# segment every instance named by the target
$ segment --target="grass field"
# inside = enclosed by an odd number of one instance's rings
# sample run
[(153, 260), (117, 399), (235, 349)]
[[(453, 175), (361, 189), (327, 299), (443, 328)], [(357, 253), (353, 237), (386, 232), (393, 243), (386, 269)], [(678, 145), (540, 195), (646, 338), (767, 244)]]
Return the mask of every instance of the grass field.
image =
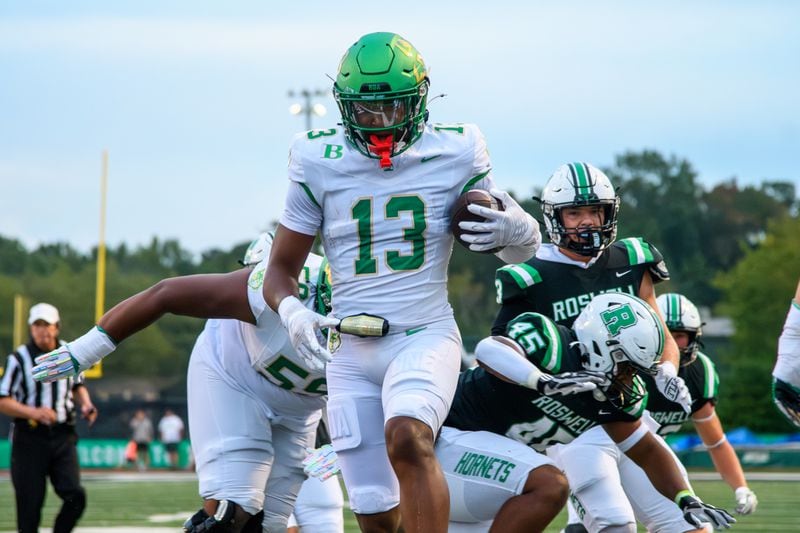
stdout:
[[(83, 481), (87, 490), (89, 503), (79, 526), (102, 528), (113, 533), (113, 526), (125, 526), (142, 530), (146, 533), (148, 528), (168, 526), (179, 532), (182, 520), (200, 507), (195, 481), (191, 479), (176, 481), (115, 481), (87, 479)], [(776, 481), (755, 481), (750, 485), (758, 495), (760, 501), (757, 514), (740, 518), (733, 531), (752, 532), (800, 531), (800, 482)], [(732, 494), (728, 486), (719, 481), (692, 481), (697, 493), (708, 502), (732, 509)], [(0, 531), (15, 531), (15, 517), (13, 492), (10, 479), (0, 479)], [(51, 527), (60, 501), (51, 490), (43, 513), (43, 527)], [(345, 511), (346, 532), (357, 532), (358, 529), (350, 511)], [(559, 531), (565, 520), (563, 513), (546, 531), (554, 533)]]

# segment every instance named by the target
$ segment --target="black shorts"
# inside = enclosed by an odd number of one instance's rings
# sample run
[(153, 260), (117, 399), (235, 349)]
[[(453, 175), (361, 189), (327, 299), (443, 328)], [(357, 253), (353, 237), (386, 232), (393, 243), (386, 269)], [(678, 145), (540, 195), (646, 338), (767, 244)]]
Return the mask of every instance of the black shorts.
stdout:
[(166, 451), (171, 453), (173, 452), (177, 452), (179, 443), (175, 442), (172, 442), (168, 443), (164, 443), (164, 448), (165, 446)]
[(136, 442), (137, 450), (137, 452), (145, 452), (149, 450), (149, 443), (147, 442)]

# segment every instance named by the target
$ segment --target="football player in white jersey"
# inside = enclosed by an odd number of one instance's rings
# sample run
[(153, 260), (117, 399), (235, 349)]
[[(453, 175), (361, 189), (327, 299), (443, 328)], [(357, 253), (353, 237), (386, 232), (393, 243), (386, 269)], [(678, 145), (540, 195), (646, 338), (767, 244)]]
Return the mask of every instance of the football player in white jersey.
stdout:
[(787, 420), (795, 426), (800, 428), (800, 282), (799, 282), (778, 342), (778, 355), (773, 372), (773, 399), (777, 407)]
[[(189, 424), (203, 508), (185, 523), (185, 531), (262, 532), (262, 509), (264, 532), (284, 532), (304, 475), (301, 462), (312, 445), (326, 394), (324, 369), (295, 353), (277, 314), (267, 307), (262, 292), (270, 239), (265, 237), (254, 242), (245, 257), (245, 263), (252, 262), (254, 255), (264, 257), (254, 267), (225, 274), (207, 274), (166, 279), (114, 306), (86, 335), (38, 359), (34, 372), (35, 380), (50, 381), (85, 370), (113, 351), (117, 344), (168, 313), (210, 319), (193, 347), (188, 371)], [(310, 253), (298, 277), (298, 301), (312, 311), (323, 301), (317, 289), (324, 277), (323, 258)]]
[[(477, 234), (466, 238), (475, 252), (504, 247), (497, 255), (504, 261), (523, 261), (534, 253), (540, 240), (537, 223), (506, 193), (495, 190), (485, 142), (479, 129), (471, 124), (428, 124), (427, 100), (429, 81), (423, 58), (409, 42), (394, 33), (371, 33), (360, 38), (342, 57), (333, 89), (344, 126), (298, 134), (291, 147), (289, 168), (290, 188), (273, 245), (266, 285), (266, 302), (279, 313), (298, 352), (332, 361), (327, 370), (329, 393), (328, 413), (333, 446), (338, 453), (351, 505), (364, 531), (396, 531), (401, 525), (407, 533), (447, 531), (449, 501), (446, 483), (433, 451), (434, 440), (452, 401), (460, 364), (461, 341), (446, 292), (447, 268), (453, 245), (449, 213), (459, 195), (471, 188), (492, 189), (506, 210), (494, 212), (474, 205), (469, 208), (486, 219), (462, 227)], [(308, 310), (297, 298), (296, 279), (318, 231), (332, 269), (334, 317), (365, 313), (384, 317), (389, 323), (388, 335), (379, 339), (342, 337), (326, 349), (321, 346), (312, 331), (335, 323)]]

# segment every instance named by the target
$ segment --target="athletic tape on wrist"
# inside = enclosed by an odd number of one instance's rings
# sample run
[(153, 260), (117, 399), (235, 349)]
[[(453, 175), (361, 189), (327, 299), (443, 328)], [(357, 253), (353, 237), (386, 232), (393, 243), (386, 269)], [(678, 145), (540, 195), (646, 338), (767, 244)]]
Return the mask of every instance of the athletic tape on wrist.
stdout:
[(89, 368), (101, 360), (116, 349), (116, 345), (107, 333), (99, 326), (95, 326), (84, 335), (71, 342), (67, 345), (71, 355), (79, 364), (82, 370)]
[(690, 497), (696, 497), (691, 489), (683, 489), (677, 493), (674, 499), (674, 502), (678, 505), (680, 505), (681, 500), (685, 497), (689, 496)]

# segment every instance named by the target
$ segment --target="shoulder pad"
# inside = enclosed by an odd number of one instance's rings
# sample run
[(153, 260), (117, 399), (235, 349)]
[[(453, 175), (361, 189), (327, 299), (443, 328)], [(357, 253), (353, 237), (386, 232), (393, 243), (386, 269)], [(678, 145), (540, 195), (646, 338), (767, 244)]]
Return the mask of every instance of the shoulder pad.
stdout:
[(536, 268), (526, 263), (518, 263), (520, 264), (506, 265), (496, 270), (495, 283), (497, 294), (497, 303), (501, 304), (507, 301), (513, 300), (523, 294), (525, 290), (537, 283), (542, 283), (542, 277)]
[(655, 246), (640, 238), (624, 238), (613, 244), (622, 250), (627, 256), (629, 265), (647, 265), (654, 281), (657, 282), (669, 280), (670, 276), (662, 256)]
[(551, 319), (538, 313), (528, 312), (520, 315), (510, 321), (507, 327), (507, 335), (521, 346), (525, 351), (529, 359), (540, 368), (554, 374), (561, 371), (563, 356), (566, 347), (558, 327)]

